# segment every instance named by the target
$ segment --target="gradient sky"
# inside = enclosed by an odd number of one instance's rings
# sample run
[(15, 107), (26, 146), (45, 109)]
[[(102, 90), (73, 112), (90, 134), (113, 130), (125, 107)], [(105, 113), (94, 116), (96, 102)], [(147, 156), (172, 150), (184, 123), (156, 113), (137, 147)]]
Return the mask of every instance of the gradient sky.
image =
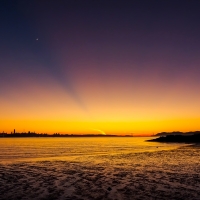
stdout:
[(200, 130), (200, 0), (170, 0), (166, 1), (142, 0), (122, 1), (112, 0), (64, 0), (17, 0), (0, 0), (0, 131), (11, 132), (14, 128), (18, 131), (31, 131), (52, 133), (56, 132), (65, 133), (99, 133), (103, 132), (111, 134), (151, 134), (163, 131), (187, 131)]

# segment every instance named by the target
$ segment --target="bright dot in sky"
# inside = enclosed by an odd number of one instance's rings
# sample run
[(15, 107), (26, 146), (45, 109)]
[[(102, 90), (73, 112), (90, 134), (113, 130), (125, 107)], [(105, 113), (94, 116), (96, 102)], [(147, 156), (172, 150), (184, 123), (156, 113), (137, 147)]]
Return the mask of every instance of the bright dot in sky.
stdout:
[(38, 38), (36, 38), (36, 41), (38, 41)]
[(106, 133), (99, 129), (91, 129), (97, 131), (104, 135), (106, 135)]

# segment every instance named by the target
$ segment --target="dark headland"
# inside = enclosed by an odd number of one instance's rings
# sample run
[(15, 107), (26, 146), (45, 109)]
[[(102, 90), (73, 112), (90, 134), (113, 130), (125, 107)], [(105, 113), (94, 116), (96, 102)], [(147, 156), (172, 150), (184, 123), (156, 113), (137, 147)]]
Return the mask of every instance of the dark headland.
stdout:
[(147, 141), (153, 142), (157, 142), (174, 143), (200, 143), (200, 131), (196, 131), (194, 132), (185, 132), (187, 133), (179, 132), (164, 132), (156, 134), (155, 136), (161, 136), (159, 137), (154, 139), (148, 140)]

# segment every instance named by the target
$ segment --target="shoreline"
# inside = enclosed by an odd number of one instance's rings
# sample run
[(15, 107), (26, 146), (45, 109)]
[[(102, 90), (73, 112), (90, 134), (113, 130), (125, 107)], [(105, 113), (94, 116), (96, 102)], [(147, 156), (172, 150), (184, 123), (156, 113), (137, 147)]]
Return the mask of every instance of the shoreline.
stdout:
[(90, 157), (86, 160), (82, 159), (71, 161), (44, 161), (22, 162), (10, 164), (0, 164), (0, 189), (1, 199), (51, 199), (84, 199), (88, 200), (95, 199), (108, 199), (112, 200), (119, 199), (161, 199), (165, 200), (172, 199), (199, 199), (200, 193), (199, 189), (200, 181), (198, 160), (199, 152), (197, 148), (180, 148), (169, 151), (164, 151), (150, 152), (135, 154), (113, 155), (99, 156), (101, 162), (97, 163), (95, 157)]

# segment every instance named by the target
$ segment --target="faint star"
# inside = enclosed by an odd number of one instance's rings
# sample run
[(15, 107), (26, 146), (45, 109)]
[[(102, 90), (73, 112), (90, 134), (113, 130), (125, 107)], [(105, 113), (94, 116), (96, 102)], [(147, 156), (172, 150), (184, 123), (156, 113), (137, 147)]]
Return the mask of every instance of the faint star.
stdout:
[(36, 38), (36, 41), (38, 41), (38, 38)]

